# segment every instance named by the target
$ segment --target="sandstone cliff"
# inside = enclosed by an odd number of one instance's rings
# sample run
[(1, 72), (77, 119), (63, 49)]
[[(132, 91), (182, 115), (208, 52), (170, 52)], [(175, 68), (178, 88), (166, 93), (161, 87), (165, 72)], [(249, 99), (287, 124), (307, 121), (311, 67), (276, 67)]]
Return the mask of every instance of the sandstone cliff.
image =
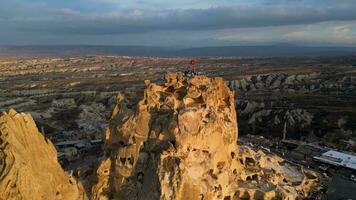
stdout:
[(10, 200), (14, 199), (19, 200), (53, 200), (72, 200), (87, 199), (83, 189), (79, 183), (63, 171), (57, 160), (57, 153), (52, 143), (41, 134), (36, 127), (35, 123), (30, 115), (10, 110), (9, 112), (0, 114), (0, 200)]
[(130, 108), (120, 95), (106, 134), (106, 156), (97, 171), (98, 182), (92, 189), (92, 197), (97, 200), (114, 199), (237, 199), (241, 198), (254, 199), (270, 199), (274, 198), (295, 199), (306, 197), (317, 184), (317, 176), (313, 173), (291, 164), (276, 156), (266, 154), (260, 151), (255, 151), (247, 147), (237, 147), (237, 123), (234, 102), (234, 95), (224, 83), (221, 78), (210, 79), (206, 77), (198, 76), (189, 79), (181, 74), (166, 74), (166, 82), (162, 85), (151, 84), (147, 81), (147, 88), (142, 99), (135, 108)]

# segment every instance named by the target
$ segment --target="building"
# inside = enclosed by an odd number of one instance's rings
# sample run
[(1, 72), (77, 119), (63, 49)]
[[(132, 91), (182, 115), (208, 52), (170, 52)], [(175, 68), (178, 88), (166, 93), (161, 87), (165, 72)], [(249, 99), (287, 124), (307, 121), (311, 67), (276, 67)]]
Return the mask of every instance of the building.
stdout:
[(56, 143), (55, 146), (59, 149), (67, 147), (74, 147), (78, 144), (82, 143), (82, 141), (78, 140), (74, 140), (76, 141), (65, 141)]
[(355, 156), (351, 154), (344, 153), (333, 150), (329, 150), (321, 155), (322, 156), (314, 156), (313, 158), (318, 161), (332, 165), (337, 166), (339, 166), (347, 168), (354, 170), (356, 170), (356, 156)]
[(93, 140), (90, 140), (90, 144), (93, 145), (99, 145), (104, 144), (104, 141), (101, 139), (97, 139)]

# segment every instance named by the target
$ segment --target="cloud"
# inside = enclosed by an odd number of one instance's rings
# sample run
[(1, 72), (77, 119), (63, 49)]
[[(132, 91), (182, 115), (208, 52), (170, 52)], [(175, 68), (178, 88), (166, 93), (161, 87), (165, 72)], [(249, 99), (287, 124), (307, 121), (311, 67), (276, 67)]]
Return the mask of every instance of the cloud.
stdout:
[(154, 13), (143, 10), (125, 10), (118, 12), (112, 12), (104, 14), (90, 13), (84, 13), (70, 9), (49, 9), (43, 12), (44, 16), (35, 16), (24, 19), (14, 17), (2, 23), (9, 23), (16, 24), (17, 31), (26, 31), (46, 33), (77, 34), (87, 34), (89, 35), (135, 33), (142, 33), (151, 31), (174, 30), (213, 30), (237, 28), (244, 28), (308, 24), (331, 21), (345, 21), (356, 20), (355, 7), (336, 7), (325, 9), (320, 9), (312, 7), (298, 7), (276, 6), (261, 7), (241, 6), (233, 6), (231, 7), (223, 7), (204, 9), (166, 10)]
[[(307, 41), (314, 40), (320, 41), (326, 38), (344, 38), (344, 41), (354, 41), (354, 35), (347, 24), (352, 23), (356, 20), (356, 2), (352, 0), (254, 0), (247, 1), (237, 0), (223, 0), (219, 1), (213, 0), (180, 0), (165, 1), (159, 0), (144, 1), (140, 0), (125, 1), (113, 0), (81, 0), (45, 1), (35, 0), (31, 1), (19, 0), (3, 0), (0, 10), (0, 37), (0, 43), (4, 43), (15, 36), (25, 38), (38, 37), (40, 42), (42, 38), (56, 38), (60, 41), (73, 41), (73, 38), (87, 38), (89, 43), (94, 38), (100, 39), (109, 37), (117, 39), (120, 35), (132, 41), (138, 38), (144, 38), (157, 34), (161, 34), (157, 38), (168, 33), (173, 33), (176, 43), (187, 38), (182, 35), (188, 33), (200, 38), (196, 35), (205, 35), (207, 40), (212, 36), (219, 35), (218, 41), (229, 41), (232, 36), (228, 36), (229, 30), (235, 30), (239, 36), (241, 42), (248, 41), (268, 41), (281, 39), (298, 41), (303, 38)], [(319, 33), (321, 39), (317, 38), (316, 30), (321, 29), (329, 24), (335, 24), (334, 28), (327, 28), (329, 36), (325, 33)], [(313, 31), (295, 27), (307, 27), (310, 25), (314, 27)], [(347, 25), (341, 26), (335, 26), (339, 22)], [(264, 35), (263, 31), (269, 31), (269, 35)], [(287, 31), (292, 27), (292, 31)]]
[(228, 41), (232, 43), (269, 43), (267, 44), (276, 43), (291, 43), (305, 45), (333, 45), (352, 46), (356, 45), (356, 33), (351, 31), (356, 28), (356, 21), (350, 21), (348, 22), (326, 22), (303, 25), (296, 25), (276, 27), (264, 27), (236, 29), (226, 31), (222, 31), (212, 36), (215, 40)]

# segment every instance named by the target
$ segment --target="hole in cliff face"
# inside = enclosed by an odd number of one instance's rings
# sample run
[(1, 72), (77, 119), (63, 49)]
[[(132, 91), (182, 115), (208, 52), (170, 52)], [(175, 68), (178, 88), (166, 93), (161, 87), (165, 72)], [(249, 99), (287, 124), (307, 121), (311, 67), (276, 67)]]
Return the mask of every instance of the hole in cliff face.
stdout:
[(121, 158), (119, 159), (121, 164), (124, 165), (125, 165), (126, 161), (126, 158)]
[(122, 147), (126, 146), (124, 142), (123, 141), (119, 141), (119, 145)]
[(166, 92), (171, 93), (173, 93), (175, 90), (173, 86), (170, 86), (166, 88)]
[(224, 116), (224, 120), (227, 122), (233, 122), (231, 120), (228, 116)]
[(200, 90), (205, 91), (203, 90), (207, 90), (208, 86), (207, 88), (207, 85), (196, 85), (196, 87)]
[(186, 96), (187, 92), (183, 86), (181, 89), (175, 91), (175, 93), (178, 99), (181, 100)]
[(108, 172), (108, 170), (104, 170), (104, 174), (107, 174)]
[(285, 161), (277, 162), (280, 164), (278, 165), (285, 166), (286, 162), (285, 164)]
[(226, 196), (225, 195), (224, 200), (231, 200), (231, 196)]
[(234, 159), (235, 157), (235, 153), (233, 152), (231, 152), (231, 158)]
[(213, 169), (210, 169), (208, 174), (214, 179), (216, 180), (219, 178), (213, 173)]
[(233, 171), (233, 174), (237, 175), (235, 174), (237, 174), (237, 170), (235, 168)]
[(128, 159), (129, 162), (132, 166), (134, 163), (134, 158), (132, 154)]
[(255, 160), (254, 159), (250, 157), (246, 157), (245, 161), (246, 163), (246, 165), (253, 166), (255, 166)]
[(211, 113), (209, 113), (211, 112), (207, 113), (203, 119), (203, 121), (208, 122), (209, 122), (210, 116), (211, 118)]
[(248, 181), (258, 181), (258, 177), (256, 173), (255, 175), (249, 176), (245, 179)]
[[(296, 182), (292, 182), (291, 185), (292, 186), (296, 187), (297, 186), (301, 185), (302, 183), (302, 181), (294, 181)], [(307, 185), (310, 183), (307, 181), (303, 184)]]
[(132, 140), (133, 144), (136, 144), (136, 140), (134, 136), (133, 135)]
[(218, 162), (217, 164), (217, 168), (220, 170), (222, 170), (224, 168), (225, 164), (225, 162)]
[(239, 159), (240, 162), (243, 166), (244, 163), (242, 159)]
[(144, 173), (142, 172), (138, 172), (137, 175), (137, 180), (142, 183), (143, 181)]
[(204, 104), (204, 100), (201, 94), (199, 97), (194, 99), (196, 101), (193, 103), (200, 104)]
[(256, 173), (255, 175), (252, 176), (252, 180), (258, 181), (258, 177)]
[(230, 98), (227, 93), (227, 97), (222, 100), (225, 102), (225, 103), (227, 107), (230, 107)]
[(240, 198), (238, 199), (241, 200), (248, 200), (253, 199), (249, 197), (251, 196), (247, 193), (249, 192), (245, 192), (243, 196)]

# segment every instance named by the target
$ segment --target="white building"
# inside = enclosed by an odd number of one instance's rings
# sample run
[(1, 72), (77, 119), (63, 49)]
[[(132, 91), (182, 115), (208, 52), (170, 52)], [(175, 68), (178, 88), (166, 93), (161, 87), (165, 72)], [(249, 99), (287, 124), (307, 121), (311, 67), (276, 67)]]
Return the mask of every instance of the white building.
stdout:
[(355, 156), (351, 154), (344, 153), (332, 150), (330, 150), (320, 155), (322, 156), (316, 156), (313, 158), (321, 162), (322, 162), (336, 166), (340, 166), (356, 170), (356, 156)]
[(52, 106), (57, 108), (61, 108), (74, 107), (76, 106), (75, 100), (71, 98), (66, 98), (68, 99), (56, 99), (52, 101)]

